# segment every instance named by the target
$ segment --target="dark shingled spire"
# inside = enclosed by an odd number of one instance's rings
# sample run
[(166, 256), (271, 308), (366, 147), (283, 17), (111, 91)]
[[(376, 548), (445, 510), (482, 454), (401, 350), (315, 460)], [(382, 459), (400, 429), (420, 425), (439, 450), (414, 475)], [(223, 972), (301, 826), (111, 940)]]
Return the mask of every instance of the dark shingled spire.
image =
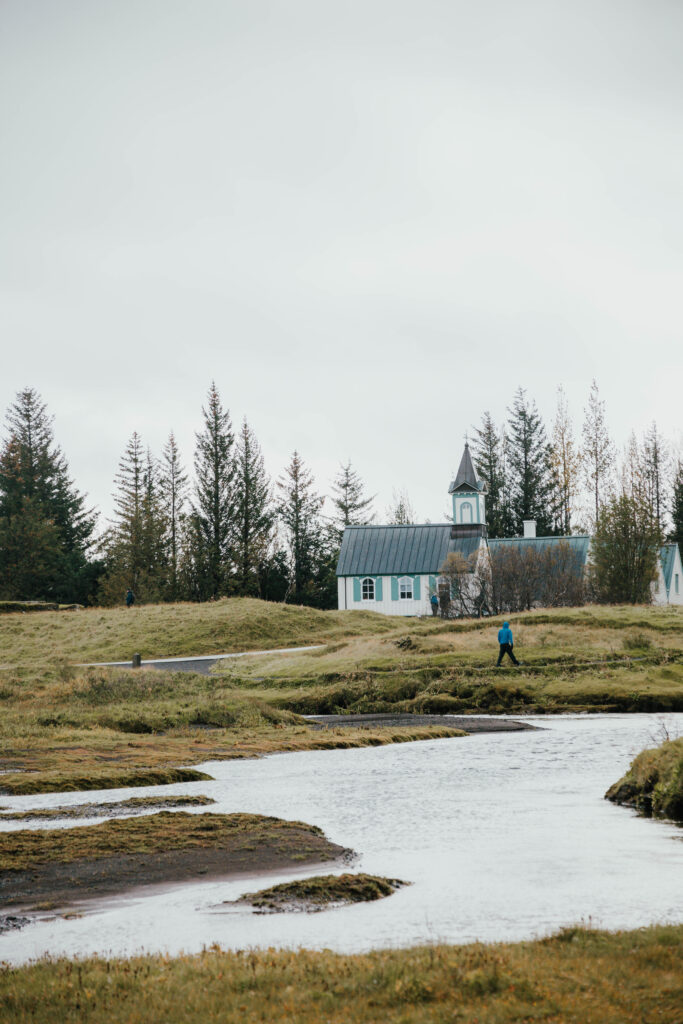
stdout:
[(484, 491), (484, 486), (478, 481), (472, 460), (468, 443), (466, 442), (459, 468), (455, 479), (451, 484), (449, 488), (449, 494), (459, 490), (466, 491)]

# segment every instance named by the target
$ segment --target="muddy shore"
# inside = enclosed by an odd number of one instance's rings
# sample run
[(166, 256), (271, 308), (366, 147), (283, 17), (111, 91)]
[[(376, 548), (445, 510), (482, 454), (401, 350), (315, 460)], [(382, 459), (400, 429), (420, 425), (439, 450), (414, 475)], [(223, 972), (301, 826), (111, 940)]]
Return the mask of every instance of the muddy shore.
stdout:
[(471, 734), (480, 733), (515, 732), (532, 730), (539, 727), (523, 722), (513, 720), (468, 716), (416, 714), (406, 713), (378, 713), (374, 714), (336, 714), (306, 716), (306, 721), (314, 727), (328, 729), (341, 727), (368, 728), (412, 726), (445, 726)]
[(246, 874), (255, 874), (314, 863), (349, 862), (354, 856), (352, 851), (331, 842), (318, 830), (299, 822), (285, 822), (281, 834), (253, 839), (243, 831), (232, 841), (223, 842), (221, 846), (168, 849), (155, 852), (117, 853), (103, 857), (81, 858), (67, 862), (53, 861), (32, 864), (23, 870), (0, 870), (0, 907), (36, 911), (64, 907), (75, 901), (127, 892), (132, 889), (159, 883), (173, 883)]

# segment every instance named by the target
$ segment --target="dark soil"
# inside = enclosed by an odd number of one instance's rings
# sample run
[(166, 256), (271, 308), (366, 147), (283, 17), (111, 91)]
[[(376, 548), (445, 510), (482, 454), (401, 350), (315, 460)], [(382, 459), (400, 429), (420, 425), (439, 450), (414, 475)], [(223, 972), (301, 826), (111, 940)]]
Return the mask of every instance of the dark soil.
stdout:
[(351, 860), (353, 852), (329, 841), (320, 830), (298, 822), (280, 822), (276, 819), (262, 819), (266, 822), (276, 822), (281, 827), (266, 835), (252, 836), (247, 828), (236, 831), (234, 841), (222, 840), (219, 846), (166, 849), (160, 852), (123, 853), (61, 862), (36, 863), (24, 870), (0, 870), (0, 904), (34, 911), (62, 907), (75, 901), (119, 893), (149, 884), (172, 883), (240, 874), (252, 874), (305, 864)]
[(530, 724), (511, 720), (466, 716), (399, 713), (389, 714), (336, 714), (307, 716), (307, 721), (316, 728), (335, 728), (340, 727), (369, 728), (411, 726), (445, 726), (471, 733), (514, 732), (538, 728)]

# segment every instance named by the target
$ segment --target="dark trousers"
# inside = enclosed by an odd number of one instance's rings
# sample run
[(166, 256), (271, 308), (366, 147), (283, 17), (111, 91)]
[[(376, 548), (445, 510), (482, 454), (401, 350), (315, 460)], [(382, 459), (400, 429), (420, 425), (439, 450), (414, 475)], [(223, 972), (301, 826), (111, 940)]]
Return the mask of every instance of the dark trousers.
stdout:
[(515, 665), (520, 665), (514, 654), (512, 644), (505, 643), (500, 645), (499, 655), (497, 665), (500, 666), (504, 655), (508, 654), (510, 658)]

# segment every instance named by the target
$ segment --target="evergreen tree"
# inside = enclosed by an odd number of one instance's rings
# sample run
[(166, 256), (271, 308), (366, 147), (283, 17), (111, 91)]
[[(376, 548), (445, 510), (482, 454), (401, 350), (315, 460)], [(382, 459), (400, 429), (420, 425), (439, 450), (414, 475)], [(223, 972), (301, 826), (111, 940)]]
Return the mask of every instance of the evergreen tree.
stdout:
[(180, 574), (180, 561), (185, 507), (187, 496), (188, 479), (181, 460), (174, 433), (171, 432), (162, 453), (159, 486), (161, 505), (166, 525), (166, 555), (168, 570), (167, 597), (172, 601), (178, 601), (181, 595)]
[(416, 518), (416, 514), (405, 489), (398, 492), (394, 490), (392, 497), (392, 503), (387, 510), (387, 517), (389, 525), (410, 525), (415, 523)]
[(240, 431), (236, 447), (235, 464), (235, 495), (234, 550), (235, 584), (237, 593), (244, 596), (257, 596), (261, 594), (260, 568), (267, 562), (272, 542), (275, 514), (271, 498), (271, 489), (259, 444), (245, 417)]
[(114, 498), (114, 519), (102, 542), (107, 564), (107, 575), (101, 586), (100, 599), (105, 603), (115, 604), (121, 601), (129, 586), (140, 601), (159, 601), (164, 594), (166, 582), (166, 560), (164, 546), (166, 527), (159, 491), (158, 468), (149, 450), (144, 451), (139, 433), (134, 432), (120, 461), (115, 480), (117, 488)]
[(196, 478), (193, 510), (197, 525), (203, 536), (202, 550), (204, 561), (203, 568), (198, 566), (200, 578), (198, 582), (201, 600), (218, 596), (226, 591), (233, 536), (234, 505), (235, 501), (234, 489), (233, 434), (228, 410), (223, 409), (216, 385), (212, 382), (208, 395), (207, 408), (203, 408), (204, 426), (202, 432), (196, 435), (197, 444), (194, 461)]
[(642, 495), (623, 493), (607, 499), (601, 505), (591, 546), (591, 583), (595, 599), (604, 603), (651, 603), (651, 584), (656, 580), (661, 534), (653, 522), (648, 501)]
[(591, 495), (594, 522), (597, 520), (601, 503), (610, 492), (615, 462), (614, 447), (607, 429), (605, 417), (605, 402), (600, 400), (597, 382), (593, 380), (585, 413), (583, 428), (582, 459), (584, 479)]
[(339, 471), (332, 484), (333, 493), (332, 497), (334, 530), (336, 535), (337, 545), (341, 543), (345, 527), (351, 525), (365, 525), (373, 522), (375, 517), (370, 511), (374, 497), (365, 497), (363, 483), (357, 472), (353, 470), (349, 460), (345, 465), (341, 463)]
[(581, 464), (581, 456), (575, 441), (572, 423), (564, 391), (560, 385), (558, 389), (558, 398), (551, 445), (551, 462), (557, 494), (558, 532), (565, 535), (572, 534), (572, 516), (575, 509), (577, 494), (579, 486), (579, 476)]
[(323, 532), (319, 516), (324, 500), (314, 489), (314, 479), (296, 450), (279, 483), (280, 499), (278, 511), (285, 531), (290, 568), (291, 598), (295, 603), (316, 603), (316, 579), (324, 546)]
[(671, 541), (677, 542), (683, 553), (683, 461), (679, 461), (677, 467), (672, 490), (671, 512), (672, 524), (672, 530), (670, 536)]
[(97, 565), (88, 560), (97, 515), (85, 506), (85, 496), (78, 492), (70, 478), (66, 459), (54, 439), (52, 418), (35, 389), (27, 388), (18, 393), (7, 414), (7, 437), (0, 451), (0, 545), (8, 545), (4, 554), (0, 553), (0, 589), (9, 596), (20, 598), (50, 598), (62, 603), (87, 602), (94, 589)]
[(483, 415), (481, 427), (475, 429), (476, 436), (472, 443), (472, 450), (475, 467), (479, 475), (486, 484), (486, 515), (488, 535), (492, 538), (506, 537), (512, 535), (512, 527), (509, 507), (506, 498), (505, 459), (505, 438), (497, 430), (490, 414), (487, 410)]
[(649, 501), (653, 519), (659, 531), (663, 533), (668, 502), (667, 500), (666, 485), (670, 459), (667, 445), (659, 434), (655, 421), (644, 436), (641, 448), (642, 472), (647, 497)]
[(522, 533), (524, 520), (535, 520), (540, 536), (554, 533), (554, 521), (553, 482), (550, 458), (550, 450), (541, 418), (534, 403), (528, 401), (524, 389), (520, 388), (516, 392), (508, 424), (508, 460), (511, 495), (510, 499), (513, 527), (518, 534)]

